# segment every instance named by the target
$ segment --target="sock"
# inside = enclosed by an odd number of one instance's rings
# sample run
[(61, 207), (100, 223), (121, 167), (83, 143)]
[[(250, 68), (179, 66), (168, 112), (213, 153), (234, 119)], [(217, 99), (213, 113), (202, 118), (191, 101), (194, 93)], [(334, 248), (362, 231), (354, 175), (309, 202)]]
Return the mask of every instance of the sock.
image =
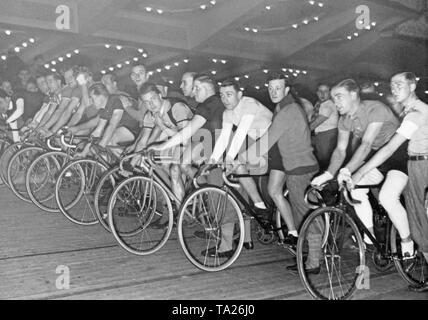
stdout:
[(256, 208), (263, 209), (267, 209), (264, 203), (265, 202), (258, 202), (254, 204)]
[(288, 232), (289, 235), (293, 235), (294, 237), (298, 237), (298, 235), (297, 230), (291, 230), (293, 231), (288, 231)]
[(370, 238), (365, 234), (364, 237), (364, 242), (367, 244), (372, 245), (373, 244)]
[(410, 257), (414, 255), (414, 244), (412, 240), (411, 241), (403, 242), (401, 242), (402, 256), (404, 257), (407, 252), (409, 257), (410, 255)]

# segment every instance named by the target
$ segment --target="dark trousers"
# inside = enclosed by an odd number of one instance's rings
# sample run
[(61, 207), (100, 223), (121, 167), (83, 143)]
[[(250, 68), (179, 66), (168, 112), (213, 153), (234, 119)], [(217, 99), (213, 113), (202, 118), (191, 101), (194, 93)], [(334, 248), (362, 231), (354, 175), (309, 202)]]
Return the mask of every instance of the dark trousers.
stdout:
[(320, 167), (320, 171), (324, 171), (328, 168), (330, 161), (331, 156), (333, 152), (337, 145), (338, 132), (337, 128), (335, 129), (329, 130), (322, 132), (318, 133), (314, 136), (314, 140), (315, 154), (318, 160)]

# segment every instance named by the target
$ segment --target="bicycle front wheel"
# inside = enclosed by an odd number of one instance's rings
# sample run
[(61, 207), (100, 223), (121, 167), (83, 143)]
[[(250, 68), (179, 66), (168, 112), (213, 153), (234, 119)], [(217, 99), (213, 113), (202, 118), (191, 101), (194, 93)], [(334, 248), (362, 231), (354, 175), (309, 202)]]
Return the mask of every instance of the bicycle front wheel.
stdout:
[(95, 212), (94, 203), (94, 195), (96, 185), (102, 175), (108, 168), (96, 160), (88, 159), (82, 159), (71, 162), (64, 166), (59, 175), (56, 185), (55, 194), (58, 207), (67, 219), (79, 225), (93, 225), (99, 222)]
[[(194, 265), (200, 269), (206, 271), (220, 271), (225, 269), (234, 263), (239, 256), (242, 249), (244, 238), (244, 222), (241, 210), (236, 200), (223, 189), (213, 186), (206, 186), (190, 194), (184, 201), (180, 209), (178, 220), (178, 234), (181, 246), (188, 260)], [(237, 243), (236, 247), (228, 255), (222, 254), (218, 251), (222, 238), (233, 246), (233, 237)], [(229, 231), (226, 235), (226, 227)]]
[[(316, 299), (340, 300), (349, 299), (352, 295), (368, 270), (365, 264), (365, 251), (363, 241), (359, 230), (357, 226), (350, 216), (343, 210), (333, 207), (325, 207), (316, 210), (310, 214), (302, 225), (297, 246), (297, 264), (300, 277), (303, 284), (307, 291)], [(307, 259), (312, 265), (319, 262), (320, 270), (318, 274), (310, 273), (306, 272), (305, 263)], [(313, 265), (309, 267), (312, 269)]]
[(24, 148), (16, 152), (11, 158), (8, 165), (7, 170), (7, 177), (9, 186), (15, 195), (20, 199), (26, 202), (32, 202), (28, 194), (25, 181), (26, 177), (27, 170), (36, 157), (44, 151), (44, 149), (40, 147), (33, 146)]
[(173, 213), (171, 201), (167, 193), (160, 184), (150, 178), (143, 176), (135, 176), (127, 179), (118, 184), (114, 190), (110, 198), (108, 208), (108, 224), (112, 233), (122, 248), (133, 254), (140, 255), (149, 255), (161, 249), (168, 239), (171, 233), (173, 226)]
[(27, 171), (26, 178), (26, 187), (29, 197), (34, 204), (41, 209), (47, 212), (54, 213), (60, 213), (55, 197), (55, 187), (59, 173), (64, 164), (72, 158), (64, 152), (54, 151), (39, 155), (31, 164)]

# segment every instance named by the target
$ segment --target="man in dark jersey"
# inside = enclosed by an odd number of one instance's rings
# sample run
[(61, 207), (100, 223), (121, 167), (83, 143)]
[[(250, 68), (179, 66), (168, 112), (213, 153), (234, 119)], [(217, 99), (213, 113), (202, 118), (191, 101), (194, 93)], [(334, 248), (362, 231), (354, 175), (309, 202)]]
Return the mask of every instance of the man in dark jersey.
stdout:
[[(98, 144), (102, 147), (106, 147), (108, 145), (116, 146), (120, 143), (133, 142), (138, 135), (139, 131), (139, 123), (128, 114), (125, 110), (124, 105), (128, 101), (119, 95), (109, 95), (109, 94), (105, 86), (101, 83), (96, 83), (89, 88), (89, 94), (96, 108), (100, 109), (99, 116), (100, 118), (96, 127), (92, 132), (92, 136), (102, 138)], [(89, 151), (90, 144), (88, 144), (81, 153), (81, 156), (86, 156)]]

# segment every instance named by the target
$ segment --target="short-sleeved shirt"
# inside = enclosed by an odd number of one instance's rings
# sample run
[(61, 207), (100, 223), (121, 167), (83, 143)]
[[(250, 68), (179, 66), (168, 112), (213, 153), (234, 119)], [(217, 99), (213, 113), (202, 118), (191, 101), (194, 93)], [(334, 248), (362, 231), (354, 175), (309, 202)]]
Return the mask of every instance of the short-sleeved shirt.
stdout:
[(101, 110), (97, 108), (93, 105), (89, 105), (91, 106), (87, 106), (84, 111), (81, 118), (78, 123), (78, 125), (85, 123), (91, 120), (100, 114)]
[(119, 95), (110, 95), (108, 99), (107, 103), (104, 109), (99, 112), (100, 118), (105, 120), (110, 121), (115, 110), (122, 110), (123, 112), (122, 117), (117, 127), (125, 127), (135, 135), (139, 134), (139, 125), (138, 121), (131, 117), (126, 111), (124, 104), (128, 103), (128, 100), (126, 98)]
[[(412, 106), (404, 110), (405, 115), (401, 126), (397, 131), (397, 133), (401, 134), (408, 139), (409, 139), (408, 152), (409, 155), (428, 155), (428, 105), (417, 99)], [(407, 129), (410, 124), (410, 131)]]
[(155, 113), (147, 112), (143, 120), (143, 128), (155, 128), (153, 127), (158, 126), (162, 129), (168, 128), (174, 130), (179, 130), (179, 124), (185, 121), (189, 121), (193, 118), (193, 113), (187, 105), (182, 102), (177, 102), (172, 105), (169, 99), (165, 99), (163, 104), (159, 112)]
[(199, 104), (195, 111), (195, 115), (198, 115), (206, 119), (206, 122), (202, 128), (209, 130), (211, 134), (213, 139), (215, 138), (216, 130), (222, 129), (223, 113), (225, 108), (219, 96), (217, 95), (213, 95), (207, 99), (203, 102)]
[(223, 124), (228, 123), (233, 124), (231, 125), (239, 126), (241, 120), (244, 115), (254, 115), (254, 119), (248, 132), (248, 136), (254, 140), (258, 139), (266, 133), (272, 121), (272, 112), (266, 107), (258, 101), (250, 97), (242, 97), (242, 98), (236, 107), (232, 110), (225, 110), (223, 114)]
[(317, 133), (324, 132), (330, 130), (335, 129), (338, 127), (338, 123), (339, 115), (336, 107), (334, 103), (330, 100), (326, 100), (320, 104), (318, 114), (328, 118), (327, 120), (326, 120), (322, 123), (314, 130), (316, 134)]
[(387, 143), (395, 133), (399, 125), (398, 119), (394, 115), (390, 108), (389, 108), (384, 104), (378, 101), (367, 100), (361, 102), (361, 105), (353, 115), (348, 115), (340, 116), (338, 124), (339, 130), (347, 131), (353, 133), (354, 138), (362, 139), (370, 123), (375, 123), (382, 122), (383, 124), (371, 147), (372, 149), (377, 150)]

